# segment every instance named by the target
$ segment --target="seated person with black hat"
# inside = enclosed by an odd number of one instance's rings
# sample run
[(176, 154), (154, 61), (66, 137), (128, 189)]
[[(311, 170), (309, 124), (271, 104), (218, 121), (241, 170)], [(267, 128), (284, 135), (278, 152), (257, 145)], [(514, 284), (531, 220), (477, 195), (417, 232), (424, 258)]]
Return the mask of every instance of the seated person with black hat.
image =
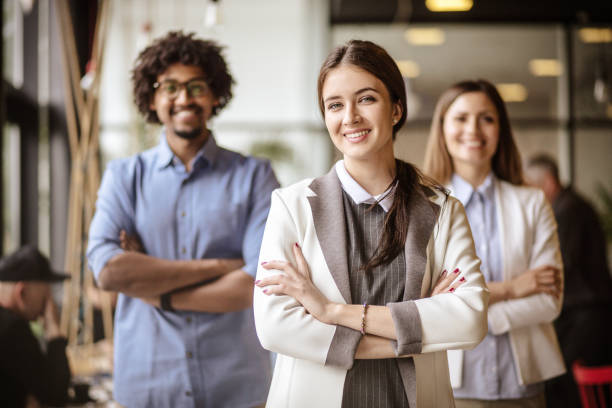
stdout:
[[(60, 406), (65, 405), (70, 378), (70, 371), (65, 351), (67, 340), (60, 334), (57, 309), (50, 294), (50, 283), (67, 279), (67, 275), (59, 274), (52, 271), (48, 260), (34, 247), (26, 246), (0, 260), (0, 407), (35, 407), (43, 405)], [(42, 351), (38, 341), (30, 329), (29, 322), (38, 318), (44, 315), (44, 328), (47, 341), (46, 352)]]

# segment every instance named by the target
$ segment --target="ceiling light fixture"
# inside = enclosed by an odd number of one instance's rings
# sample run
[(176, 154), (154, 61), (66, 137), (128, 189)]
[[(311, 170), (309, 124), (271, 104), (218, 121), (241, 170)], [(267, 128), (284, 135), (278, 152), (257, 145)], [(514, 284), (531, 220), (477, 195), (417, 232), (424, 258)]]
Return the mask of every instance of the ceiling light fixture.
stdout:
[(410, 60), (400, 60), (396, 62), (398, 67), (403, 77), (408, 78), (417, 78), (420, 74), (420, 69), (419, 65), (415, 62)]
[(609, 94), (608, 90), (607, 79), (605, 75), (599, 73), (596, 77), (594, 82), (593, 93), (594, 99), (599, 103), (606, 103), (609, 98)]
[(542, 77), (546, 76), (551, 77), (557, 77), (561, 75), (563, 71), (563, 67), (559, 60), (555, 59), (533, 59), (529, 61), (529, 69), (532, 75)]
[(452, 12), (469, 11), (473, 6), (473, 0), (426, 0), (425, 4), (428, 9), (433, 12)]
[(436, 28), (410, 28), (405, 31), (404, 36), (405, 40), (409, 43), (413, 45), (420, 46), (431, 46), (440, 45), (445, 42), (445, 33), (443, 30)]
[(22, 10), (24, 14), (28, 14), (32, 11), (34, 4), (34, 0), (21, 0), (20, 3)]
[(528, 96), (527, 90), (525, 86), (519, 83), (497, 83), (496, 87), (500, 94), (502, 98), (505, 102), (522, 102), (526, 100)]
[(587, 43), (608, 43), (612, 42), (612, 29), (608, 28), (598, 28), (591, 27), (587, 28), (582, 28), (577, 31), (582, 42)]
[(602, 45), (601, 50), (598, 61), (595, 67), (595, 78), (593, 92), (594, 99), (599, 103), (606, 103), (610, 102), (610, 93), (608, 77), (608, 73), (609, 71), (606, 62), (603, 46)]
[(204, 19), (204, 23), (205, 27), (211, 28), (216, 26), (220, 24), (220, 20), (219, 1), (217, 0), (209, 0), (206, 6), (206, 10)]

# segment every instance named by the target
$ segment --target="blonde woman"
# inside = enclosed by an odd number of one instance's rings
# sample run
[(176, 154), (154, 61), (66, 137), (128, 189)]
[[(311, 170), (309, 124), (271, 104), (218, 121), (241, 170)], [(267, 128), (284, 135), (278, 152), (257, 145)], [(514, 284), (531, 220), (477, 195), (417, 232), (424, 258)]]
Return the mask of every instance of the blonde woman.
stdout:
[(495, 87), (485, 80), (459, 82), (441, 94), (435, 110), (424, 166), (426, 174), (446, 185), (465, 207), (475, 241), (477, 254), (482, 260), (481, 268), (490, 291), (488, 316), (489, 330), (484, 340), (473, 351), (449, 351), (450, 371), (457, 407), (545, 407), (543, 381), (562, 374), (565, 370), (552, 322), (559, 314), (562, 302), (562, 263), (553, 213), (542, 191), (524, 186), (519, 153), (514, 142), (505, 106)]

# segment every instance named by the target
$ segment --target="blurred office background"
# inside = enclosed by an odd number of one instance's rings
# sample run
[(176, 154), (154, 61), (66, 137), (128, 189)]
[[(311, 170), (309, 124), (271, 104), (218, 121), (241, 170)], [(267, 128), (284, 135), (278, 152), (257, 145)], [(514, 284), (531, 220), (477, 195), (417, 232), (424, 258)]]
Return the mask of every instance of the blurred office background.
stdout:
[[(506, 100), (516, 138), (523, 158), (545, 151), (559, 160), (563, 182), (571, 183), (594, 203), (609, 224), (612, 210), (604, 199), (612, 194), (612, 2), (590, 0), (542, 1), (464, 0), (110, 0), (110, 17), (101, 76), (100, 107), (100, 150), (102, 171), (107, 160), (127, 156), (156, 144), (159, 131), (142, 120), (132, 102), (130, 70), (138, 51), (169, 30), (193, 31), (202, 37), (213, 38), (226, 47), (225, 55), (236, 80), (233, 100), (212, 124), (218, 143), (233, 150), (270, 158), (282, 184), (325, 173), (337, 157), (321, 119), (316, 98), (316, 81), (320, 64), (331, 49), (351, 38), (367, 39), (384, 46), (397, 61), (405, 77), (409, 104), (409, 120), (396, 140), (398, 156), (421, 166), (435, 100), (445, 87), (461, 79), (487, 78), (497, 85)], [(54, 265), (62, 269), (65, 250), (70, 168), (62, 79), (61, 45), (53, 0), (3, 0), (2, 84), (1, 203), (1, 249), (4, 254), (25, 243), (34, 243), (51, 256)], [(70, 0), (80, 68), (85, 73), (98, 4), (96, 0)]]

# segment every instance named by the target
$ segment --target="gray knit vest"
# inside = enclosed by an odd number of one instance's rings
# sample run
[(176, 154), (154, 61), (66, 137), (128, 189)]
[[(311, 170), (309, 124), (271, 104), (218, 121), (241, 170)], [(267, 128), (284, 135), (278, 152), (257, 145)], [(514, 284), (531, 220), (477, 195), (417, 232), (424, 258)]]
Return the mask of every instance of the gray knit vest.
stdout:
[[(405, 255), (403, 251), (389, 264), (377, 267), (367, 272), (363, 271), (362, 267), (372, 256), (379, 245), (382, 234), (384, 218), (386, 214), (380, 205), (355, 204), (348, 194), (343, 191), (344, 210), (347, 228), (348, 245), (347, 254), (351, 295), (354, 303), (373, 305), (385, 305), (389, 302), (398, 302), (403, 300), (406, 276)], [(344, 386), (342, 408), (408, 408), (409, 404), (396, 359), (376, 359), (374, 360), (355, 360), (352, 368), (348, 370)], [(414, 374), (410, 380), (415, 381)]]

